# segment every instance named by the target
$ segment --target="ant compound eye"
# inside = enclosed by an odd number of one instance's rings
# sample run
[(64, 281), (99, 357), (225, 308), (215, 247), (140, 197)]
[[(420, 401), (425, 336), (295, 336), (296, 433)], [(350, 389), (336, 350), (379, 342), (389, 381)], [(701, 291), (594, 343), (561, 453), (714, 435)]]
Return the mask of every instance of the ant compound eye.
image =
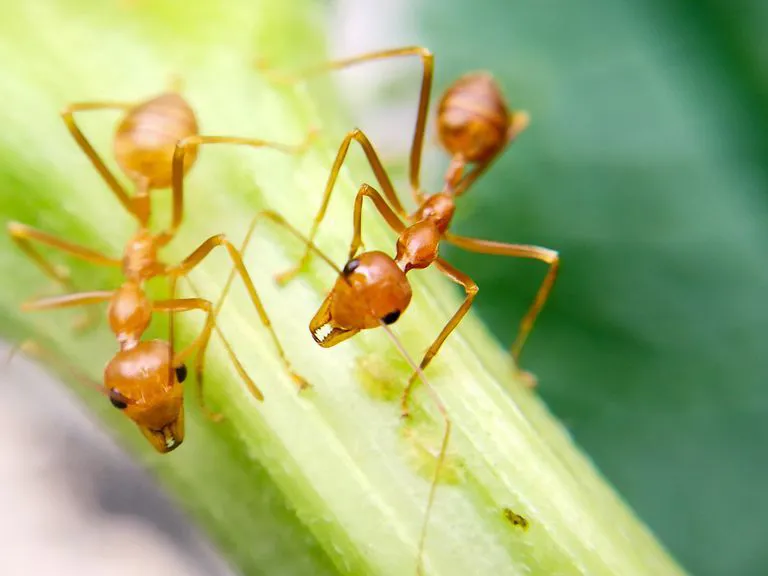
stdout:
[(176, 378), (179, 383), (183, 383), (185, 380), (187, 376), (187, 369), (185, 364), (181, 364), (181, 365), (175, 368)]
[(400, 313), (399, 309), (388, 314), (382, 318), (382, 320), (386, 325), (390, 325), (397, 321), (399, 319), (401, 312)]
[(110, 392), (109, 397), (111, 404), (116, 408), (120, 410), (124, 410), (127, 406), (127, 402), (124, 401), (124, 397), (116, 390), (112, 389)]
[(359, 267), (360, 263), (359, 259), (352, 259), (347, 262), (342, 271), (343, 276), (348, 276), (351, 274)]

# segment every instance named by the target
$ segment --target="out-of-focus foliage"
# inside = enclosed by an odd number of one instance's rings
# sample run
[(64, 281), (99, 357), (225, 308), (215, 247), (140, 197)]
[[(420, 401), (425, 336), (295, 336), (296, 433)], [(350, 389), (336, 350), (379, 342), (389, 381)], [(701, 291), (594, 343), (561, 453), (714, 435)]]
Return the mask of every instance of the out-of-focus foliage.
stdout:
[[(437, 55), (438, 90), (464, 71), (485, 67), (497, 74), (513, 105), (533, 113), (530, 129), (462, 203), (455, 231), (498, 240), (538, 243), (561, 250), (564, 265), (559, 283), (524, 355), (524, 365), (539, 375), (541, 393), (615, 485), (689, 570), (697, 574), (759, 574), (768, 572), (765, 538), (768, 426), (768, 304), (768, 264), (764, 253), (768, 244), (768, 52), (765, 31), (768, 7), (756, 0), (739, 2), (672, 0), (638, 2), (485, 0), (469, 3), (456, 0), (430, 0), (419, 17), (424, 37)], [(507, 343), (544, 270), (541, 265), (472, 255), (451, 250), (449, 259), (474, 277), (482, 289), (476, 305), (498, 336)]]

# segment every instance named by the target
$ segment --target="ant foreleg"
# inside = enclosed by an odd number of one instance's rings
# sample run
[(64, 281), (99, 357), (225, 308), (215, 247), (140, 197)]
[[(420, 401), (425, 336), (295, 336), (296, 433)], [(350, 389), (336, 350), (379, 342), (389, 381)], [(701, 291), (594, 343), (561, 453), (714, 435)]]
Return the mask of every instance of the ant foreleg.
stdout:
[[(374, 148), (367, 136), (359, 128), (347, 133), (339, 148), (326, 184), (321, 205), (314, 219), (308, 237), (308, 242), (313, 243), (323, 220), (336, 182), (346, 158), (351, 142), (355, 141), (360, 144), (383, 192), (396, 213), (403, 218), (409, 218), (398, 197), (393, 185)], [(277, 275), (277, 281), (283, 284), (294, 278), (306, 264), (309, 259), (311, 251), (307, 243), (307, 247), (296, 265), (288, 270)]]
[[(153, 310), (171, 313), (198, 310), (205, 312), (206, 316), (204, 327), (194, 340), (181, 351), (175, 354), (171, 365), (175, 367), (181, 366), (190, 355), (197, 352), (198, 358), (205, 353), (214, 325), (213, 306), (210, 301), (200, 298), (178, 298), (169, 300), (157, 301), (153, 303)], [(264, 398), (262, 392), (248, 375), (231, 347), (225, 342), (225, 349), (236, 370), (253, 396), (261, 402)], [(221, 421), (221, 414), (210, 412), (205, 403), (202, 373), (197, 373), (198, 400), (203, 413), (210, 419), (214, 421)]]
[[(446, 339), (458, 325), (469, 310), (479, 290), (478, 286), (470, 277), (456, 269), (441, 258), (437, 258), (435, 264), (442, 273), (464, 288), (466, 296), (464, 301), (441, 331), (420, 362), (419, 366), (423, 371), (435, 356)], [(407, 417), (409, 413), (408, 405), (418, 374), (414, 373), (411, 377), (401, 397), (401, 408), (403, 417)]]
[(405, 229), (405, 225), (389, 206), (379, 192), (367, 184), (363, 184), (358, 191), (355, 200), (354, 206), (353, 223), (354, 231), (348, 255), (348, 259), (352, 259), (362, 244), (362, 208), (363, 200), (366, 196), (371, 200), (380, 214), (394, 231), (399, 234)]

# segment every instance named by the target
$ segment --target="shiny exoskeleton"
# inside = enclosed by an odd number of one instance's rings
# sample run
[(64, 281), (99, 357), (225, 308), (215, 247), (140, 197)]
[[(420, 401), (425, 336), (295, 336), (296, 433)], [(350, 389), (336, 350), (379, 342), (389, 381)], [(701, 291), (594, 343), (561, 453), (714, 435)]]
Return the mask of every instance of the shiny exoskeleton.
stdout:
[[(200, 135), (194, 111), (179, 93), (172, 91), (137, 104), (108, 102), (79, 103), (66, 107), (62, 116), (73, 137), (121, 203), (137, 219), (137, 230), (126, 244), (121, 258), (114, 258), (20, 223), (9, 222), (8, 231), (14, 241), (46, 274), (65, 288), (71, 294), (34, 300), (23, 304), (23, 310), (39, 310), (108, 303), (107, 321), (120, 349), (104, 369), (102, 391), (115, 407), (126, 414), (160, 453), (170, 452), (181, 444), (184, 437), (183, 383), (187, 375), (186, 359), (197, 351), (195, 367), (201, 405), (210, 417), (218, 417), (205, 409), (202, 393), (203, 358), (213, 329), (217, 329), (213, 307), (210, 301), (200, 298), (175, 298), (177, 280), (187, 275), (217, 247), (225, 247), (262, 321), (271, 334), (285, 368), (300, 389), (308, 383), (293, 372), (237, 249), (221, 234), (208, 238), (178, 265), (167, 265), (158, 258), (158, 251), (172, 239), (183, 219), (184, 177), (196, 160), (199, 144), (224, 143), (271, 148), (290, 153), (299, 153), (304, 146), (294, 147), (247, 138)], [(66, 270), (53, 265), (32, 246), (34, 242), (54, 248), (97, 265), (120, 267), (125, 279), (114, 291), (74, 292)], [(114, 152), (118, 165), (135, 187), (135, 192), (129, 195), (103, 161), (75, 122), (75, 112), (114, 109), (125, 112), (114, 136)], [(173, 346), (173, 313), (201, 310), (208, 315), (203, 331), (184, 349), (177, 353)], [(151, 214), (150, 191), (170, 186), (173, 191), (172, 223), (167, 230), (155, 234), (149, 227)], [(168, 312), (170, 316), (168, 340), (144, 340), (154, 312)], [(157, 276), (169, 279), (171, 300), (151, 300), (145, 291), (146, 282)], [(257, 399), (263, 400), (262, 393), (246, 373), (223, 335), (219, 333), (231, 360), (248, 388)]]

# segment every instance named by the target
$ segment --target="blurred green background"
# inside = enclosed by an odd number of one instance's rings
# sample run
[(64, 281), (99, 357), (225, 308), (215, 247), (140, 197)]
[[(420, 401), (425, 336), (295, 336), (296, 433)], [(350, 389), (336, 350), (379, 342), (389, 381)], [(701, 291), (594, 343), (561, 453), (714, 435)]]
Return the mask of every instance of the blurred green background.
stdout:
[[(426, 43), (436, 54), (438, 92), (465, 70), (487, 68), (497, 75), (513, 106), (531, 111), (533, 122), (528, 131), (462, 202), (453, 227), (457, 233), (512, 242), (536, 243), (560, 250), (563, 262), (560, 280), (523, 355), (523, 365), (538, 374), (542, 396), (621, 493), (691, 573), (699, 574), (768, 574), (765, 520), (768, 515), (766, 445), (768, 440), (766, 378), (768, 371), (768, 270), (763, 252), (768, 244), (768, 121), (768, 3), (746, 0), (736, 2), (680, 0), (600, 1), (426, 0), (416, 20)], [(543, 265), (449, 251), (449, 260), (473, 276), (482, 289), (475, 306), (503, 342), (511, 342), (517, 323), (544, 272)]]

